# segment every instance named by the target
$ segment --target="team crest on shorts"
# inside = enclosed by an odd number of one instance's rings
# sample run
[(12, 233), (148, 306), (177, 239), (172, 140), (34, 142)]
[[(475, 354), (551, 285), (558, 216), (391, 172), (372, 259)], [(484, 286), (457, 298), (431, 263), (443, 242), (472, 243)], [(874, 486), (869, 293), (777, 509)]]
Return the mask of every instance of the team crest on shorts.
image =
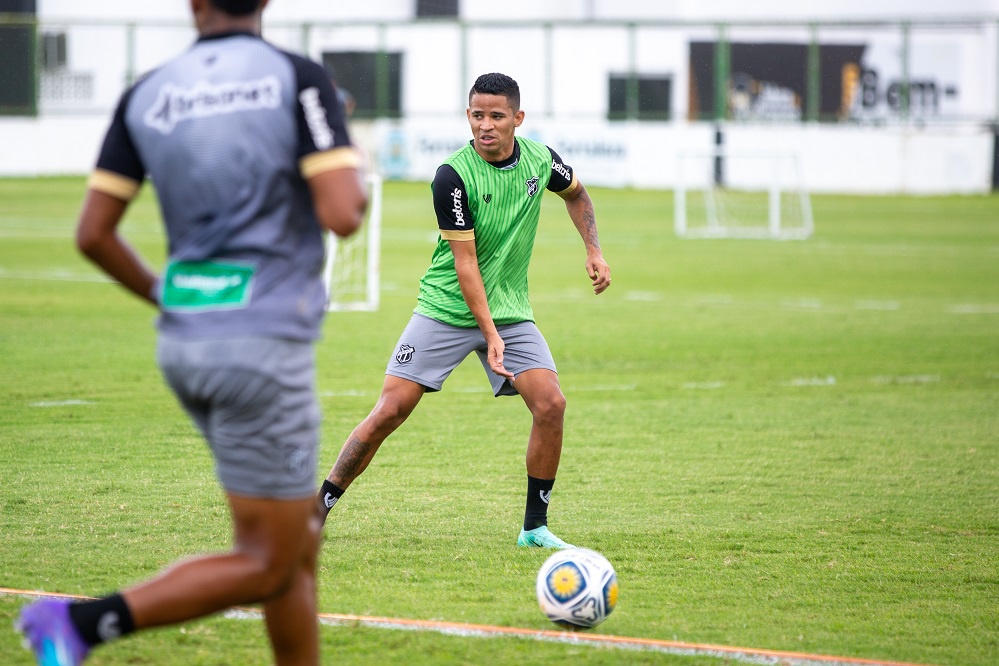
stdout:
[(395, 357), (398, 363), (403, 364), (410, 362), (416, 349), (409, 344), (402, 344), (399, 349)]
[(285, 458), (284, 462), (285, 470), (295, 478), (299, 478), (311, 471), (310, 465), (311, 459), (308, 451), (299, 447), (290, 445), (285, 447)]

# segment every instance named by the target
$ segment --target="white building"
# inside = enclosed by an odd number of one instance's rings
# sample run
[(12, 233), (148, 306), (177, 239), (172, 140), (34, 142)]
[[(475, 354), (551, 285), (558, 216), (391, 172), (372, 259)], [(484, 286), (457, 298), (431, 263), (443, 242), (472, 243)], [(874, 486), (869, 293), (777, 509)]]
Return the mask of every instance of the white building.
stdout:
[[(428, 179), (441, 158), (466, 138), (465, 95), (477, 73), (502, 70), (520, 81), (527, 120), (522, 131), (550, 143), (593, 184), (671, 187), (677, 178), (676, 154), (714, 149), (717, 114), (723, 114), (724, 144), (729, 151), (795, 153), (810, 190), (865, 192), (981, 192), (991, 188), (995, 153), (992, 125), (999, 116), (999, 0), (845, 0), (831, 1), (641, 0), (509, 0), (501, 5), (474, 0), (420, 3), (415, 0), (370, 0), (364, 4), (321, 0), (273, 0), (265, 13), (265, 38), (325, 62), (358, 100), (353, 132), (389, 177)], [(87, 172), (116, 98), (131, 80), (189, 44), (194, 37), (187, 2), (125, 3), (115, 0), (88, 0), (85, 12), (77, 0), (37, 0), (39, 28), (47, 55), (36, 117), (0, 117), (0, 174)], [(455, 5), (458, 18), (418, 19), (418, 5)]]

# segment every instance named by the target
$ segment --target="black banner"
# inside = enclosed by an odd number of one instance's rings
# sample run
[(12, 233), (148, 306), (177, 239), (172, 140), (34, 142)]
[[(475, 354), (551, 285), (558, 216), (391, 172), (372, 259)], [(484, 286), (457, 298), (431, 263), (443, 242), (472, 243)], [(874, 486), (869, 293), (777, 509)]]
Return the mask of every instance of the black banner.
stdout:
[[(36, 111), (35, 83), (36, 69), (36, 56), (35, 26), (13, 23), (8, 25), (0, 24), (0, 114), (13, 115), (34, 115)], [(36, 0), (0, 0), (0, 14), (25, 14), (24, 18), (29, 19), (36, 13)]]
[[(808, 97), (808, 62), (810, 45), (806, 43), (748, 43), (734, 42), (729, 44), (730, 60), (725, 117), (729, 119), (762, 120), (803, 120), (809, 111), (826, 120), (848, 116), (854, 82), (861, 69), (861, 58), (866, 45), (818, 45), (818, 109), (806, 109)], [(715, 53), (717, 46), (715, 42), (690, 42), (691, 91), (688, 118), (693, 119), (713, 119), (715, 115)]]

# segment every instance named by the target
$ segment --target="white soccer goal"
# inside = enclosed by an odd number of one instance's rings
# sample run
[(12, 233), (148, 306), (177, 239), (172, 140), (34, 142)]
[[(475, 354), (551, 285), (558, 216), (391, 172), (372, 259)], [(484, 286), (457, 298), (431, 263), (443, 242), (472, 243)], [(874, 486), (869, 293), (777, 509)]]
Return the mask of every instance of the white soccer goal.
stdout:
[(379, 306), (380, 284), (380, 252), (382, 205), (382, 177), (372, 172), (367, 177), (369, 192), (369, 206), (367, 216), (360, 231), (345, 239), (338, 238), (332, 231), (327, 234), (327, 245), (323, 276), (327, 294), (327, 311), (376, 311)]
[(697, 154), (680, 153), (674, 203), (674, 225), (677, 236), (688, 238), (752, 238), (786, 240), (802, 240), (811, 236), (814, 226), (809, 196), (803, 182), (800, 162), (796, 155), (775, 153), (734, 153), (729, 150)]

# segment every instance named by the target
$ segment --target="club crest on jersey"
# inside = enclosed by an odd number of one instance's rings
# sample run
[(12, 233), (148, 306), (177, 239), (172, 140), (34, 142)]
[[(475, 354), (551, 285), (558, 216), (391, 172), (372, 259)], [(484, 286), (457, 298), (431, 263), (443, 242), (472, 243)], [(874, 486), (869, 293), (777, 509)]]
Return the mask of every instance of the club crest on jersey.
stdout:
[(533, 197), (538, 191), (539, 178), (540, 177), (536, 176), (526, 181), (527, 189), (527, 193), (529, 197)]
[(492, 198), (492, 194), (484, 194), (483, 196), (483, 200), (486, 204), (490, 203)]
[(407, 343), (400, 346), (400, 347), (395, 357), (398, 363), (403, 364), (410, 362), (416, 349)]

